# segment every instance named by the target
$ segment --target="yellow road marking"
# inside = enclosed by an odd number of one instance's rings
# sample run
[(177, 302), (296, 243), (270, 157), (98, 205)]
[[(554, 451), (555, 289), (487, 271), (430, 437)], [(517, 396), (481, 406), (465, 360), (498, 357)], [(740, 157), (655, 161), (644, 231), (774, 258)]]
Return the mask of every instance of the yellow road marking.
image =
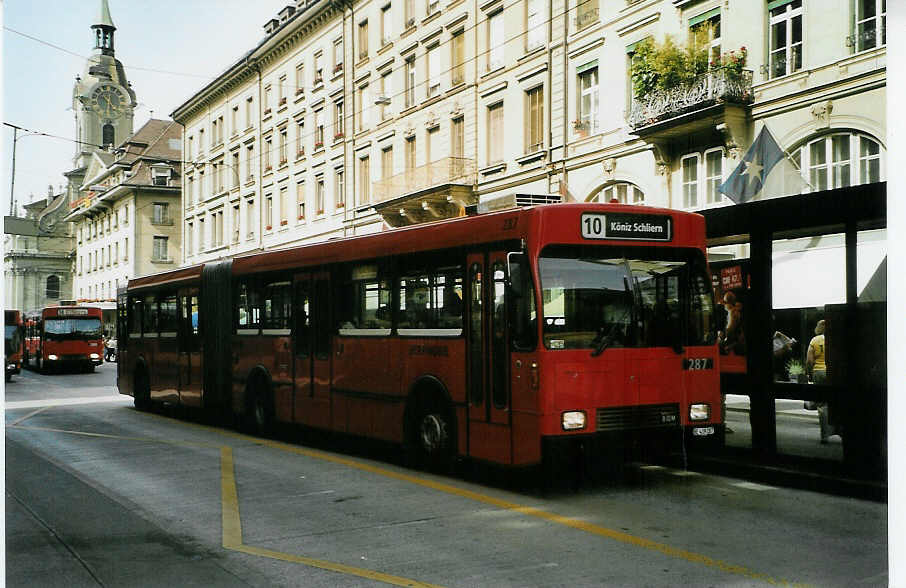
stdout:
[(172, 445), (220, 448), (221, 462), (222, 528), (222, 544), (225, 549), (257, 556), (293, 563), (381, 582), (392, 585), (410, 587), (439, 588), (435, 585), (384, 573), (373, 570), (271, 550), (243, 544), (240, 515), (232, 448), (224, 445), (187, 441), (172, 441), (150, 438), (125, 436), (41, 427), (31, 427), (15, 426), (20, 430), (42, 431), (68, 434), (87, 437), (159, 443)]
[[(395, 471), (321, 451), (292, 445), (277, 441), (255, 437), (219, 428), (161, 417), (228, 437), (345, 466), (424, 487), (537, 518), (592, 534), (657, 552), (728, 573), (776, 585), (806, 586), (804, 584), (794, 583), (721, 560), (577, 519), (556, 514), (533, 507), (522, 505), (441, 482)], [(227, 535), (227, 513), (224, 513), (224, 547), (245, 553), (289, 561), (378, 580), (376, 576), (362, 574), (378, 574), (388, 579), (379, 579), (390, 584), (409, 586), (428, 586), (411, 580), (399, 578), (403, 584), (391, 580), (397, 578), (371, 571), (313, 559), (242, 545), (237, 493), (235, 486), (231, 448), (221, 445), (221, 458), (222, 502), (224, 510), (230, 510), (230, 531)], [(57, 430), (61, 432), (116, 438), (117, 436)], [(229, 450), (228, 470), (224, 461), (224, 449)], [(132, 440), (167, 442), (158, 440), (134, 438)]]
[(49, 407), (45, 406), (31, 412), (12, 422), (7, 425), (8, 427), (12, 427), (16, 426), (25, 421), (49, 408)]
[(522, 505), (441, 482), (391, 470), (320, 451), (291, 445), (282, 442), (252, 437), (235, 432), (212, 428), (211, 430), (233, 438), (253, 441), (260, 445), (342, 465), (382, 476), (399, 480), (482, 503), (530, 516), (599, 536), (650, 550), (729, 573), (775, 585), (787, 585), (802, 586), (751, 569), (701, 554), (629, 534), (585, 521), (556, 514), (533, 507)]

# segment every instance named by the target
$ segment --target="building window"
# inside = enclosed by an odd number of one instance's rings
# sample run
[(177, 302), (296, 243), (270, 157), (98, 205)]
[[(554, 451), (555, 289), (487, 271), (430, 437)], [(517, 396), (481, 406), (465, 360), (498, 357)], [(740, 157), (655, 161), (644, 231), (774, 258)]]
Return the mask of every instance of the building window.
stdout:
[(323, 84), (323, 75), (322, 54), (317, 52), (314, 57), (314, 68), (315, 72), (314, 83), (316, 87)]
[(440, 0), (427, 0), (426, 5), (426, 14), (431, 15), (439, 11), (440, 7)]
[(304, 63), (297, 63), (295, 71), (295, 84), (296, 88), (295, 92), (296, 96), (304, 93), (304, 86), (305, 82), (304, 77)]
[(325, 206), (325, 191), (324, 180), (323, 176), (319, 176), (316, 180), (316, 200), (317, 214), (320, 215), (324, 214)]
[(189, 221), (186, 225), (186, 255), (191, 256), (194, 252), (194, 223)]
[(315, 128), (314, 145), (314, 149), (317, 150), (324, 146), (324, 126), (322, 118), (322, 113), (319, 109), (314, 112), (314, 124)]
[[(683, 198), (682, 207), (686, 209), (692, 209), (719, 204), (724, 201), (724, 196), (717, 190), (723, 180), (723, 170), (724, 152), (722, 148), (708, 149), (703, 153), (695, 153), (684, 156), (681, 161)], [(703, 201), (698, 198), (700, 194), (704, 195)]]
[(543, 95), (543, 85), (526, 91), (525, 153), (531, 153), (539, 151), (543, 148), (544, 116)]
[(105, 124), (102, 128), (102, 145), (112, 145), (115, 140), (115, 131), (113, 125), (109, 124)]
[(234, 188), (238, 188), (240, 183), (239, 177), (240, 169), (240, 154), (238, 148), (232, 152), (231, 156), (232, 160), (231, 173), (233, 181), (232, 186)]
[(248, 228), (247, 238), (252, 239), (256, 233), (254, 229), (257, 225), (257, 222), (255, 214), (255, 206), (254, 199), (248, 199), (246, 206), (246, 224)]
[(264, 86), (263, 95), (263, 103), (264, 109), (262, 114), (267, 115), (272, 112), (271, 99), (271, 85)]
[(361, 204), (365, 204), (370, 203), (371, 180), (370, 167), (370, 158), (366, 156), (359, 159), (359, 192), (361, 195)]
[(251, 181), (254, 177), (254, 145), (249, 144), (246, 149), (246, 169), (247, 175), (246, 180)]
[(265, 230), (270, 231), (273, 227), (273, 198), (272, 194), (265, 195), (265, 208), (264, 212)]
[(441, 153), (440, 138), (439, 126), (435, 126), (427, 131), (427, 141), (425, 157), (425, 162), (428, 163), (438, 160)]
[(278, 79), (277, 91), (278, 107), (285, 106), (287, 101), (286, 98), (285, 91), (287, 80), (286, 75), (281, 75)]
[(795, 153), (793, 158), (802, 170), (813, 191), (830, 189), (883, 181), (884, 176), (882, 148), (878, 142), (867, 136), (855, 133), (838, 133), (825, 136), (808, 142)]
[(287, 155), (287, 151), (288, 133), (286, 128), (280, 129), (279, 138), (279, 165), (282, 166), (286, 164), (288, 160)]
[(393, 175), (393, 152), (392, 145), (382, 149), (382, 162), (381, 160), (382, 167), (381, 171), (383, 180), (389, 178)]
[(503, 101), (498, 103), (488, 106), (487, 145), (488, 154), (487, 159), (488, 164), (499, 162), (503, 160), (504, 129), (503, 108)]
[(787, 75), (802, 68), (803, 28), (802, 0), (790, 0), (770, 9), (770, 66), (771, 78)]
[(232, 134), (235, 135), (240, 131), (239, 120), (239, 109), (238, 105), (232, 107), (231, 114), (231, 126)]
[(156, 202), (152, 204), (152, 224), (160, 225), (169, 224), (170, 221), (169, 216), (169, 204)]
[(464, 44), (464, 30), (459, 30), (451, 37), (451, 52), (452, 74), (452, 84), (456, 85), (464, 82), (464, 68), (465, 57)]
[(416, 72), (414, 56), (407, 59), (405, 63), (405, 104), (407, 108), (415, 105)]
[(574, 124), (574, 129), (581, 134), (592, 134), (597, 132), (599, 115), (599, 90), (597, 61), (594, 61), (577, 68), (578, 103), (577, 108), (577, 118)]
[(280, 216), (280, 226), (287, 226), (290, 213), (288, 199), (288, 188), (284, 186), (280, 188), (279, 194)]
[(682, 208), (689, 209), (697, 208), (698, 204), (698, 200), (699, 154), (692, 154), (683, 157), (681, 162), (683, 199)]
[(377, 101), (379, 103), (380, 113), (380, 117), (382, 121), (388, 119), (391, 114), (391, 110), (387, 107), (390, 105), (392, 98), (392, 80), (391, 75), (392, 71), (389, 70), (381, 76), (380, 85), (380, 95)]
[(335, 75), (340, 73), (343, 68), (343, 43), (342, 39), (338, 39), (333, 45), (334, 69), (333, 71)]
[(501, 10), (488, 16), (488, 53), (487, 70), (491, 71), (504, 66), (504, 26), (503, 11)]
[(334, 103), (334, 140), (336, 141), (340, 140), (344, 137), (343, 124), (343, 101), (338, 101)]
[(152, 260), (161, 262), (169, 260), (168, 255), (168, 237), (164, 236), (153, 236), (153, 243)]
[(368, 29), (368, 22), (367, 19), (360, 22), (358, 26), (358, 40), (359, 50), (358, 57), (360, 60), (368, 57), (369, 48)]
[(299, 120), (296, 124), (296, 140), (297, 158), (304, 156), (304, 120)]
[(599, 10), (598, 5), (598, 0), (578, 0), (576, 8), (576, 29), (580, 30), (598, 21)]
[(264, 171), (267, 172), (273, 170), (272, 159), (272, 138), (268, 137), (265, 141), (264, 145), (263, 156)]
[(719, 203), (723, 200), (723, 195), (717, 190), (723, 180), (723, 164), (724, 156), (723, 149), (719, 148), (706, 151), (704, 155), (705, 157), (705, 184), (704, 188), (706, 205), (711, 205)]
[(416, 136), (413, 135), (405, 139), (405, 165), (406, 171), (410, 171), (416, 168)]
[(245, 104), (245, 116), (246, 128), (251, 128), (253, 125), (253, 97), (248, 97)]
[(129, 259), (129, 240), (127, 236), (125, 239), (124, 237), (123, 259), (125, 261)]
[(345, 194), (344, 171), (342, 168), (338, 168), (335, 172), (334, 191), (335, 209), (339, 209), (345, 207)]
[(45, 297), (49, 299), (59, 299), (61, 295), (60, 290), (60, 276), (52, 275), (46, 278)]
[(370, 123), (370, 112), (371, 108), (369, 104), (369, 89), (367, 84), (359, 88), (359, 104), (360, 108), (359, 121), (359, 131), (367, 129)]
[(544, 26), (545, 22), (542, 13), (543, 0), (526, 0), (526, 50), (531, 51), (544, 45), (545, 39)]
[(232, 243), (238, 243), (240, 239), (240, 204), (236, 202), (232, 207), (231, 225), (232, 233)]
[(461, 158), (464, 156), (464, 117), (458, 117), (451, 120), (451, 156)]
[(721, 17), (719, 7), (689, 19), (690, 32), (695, 43), (707, 44), (710, 64), (715, 66), (720, 63), (721, 55)]
[(306, 211), (305, 212), (306, 207), (305, 186), (304, 182), (299, 182), (296, 184), (297, 190), (297, 212), (298, 220), (304, 220)]
[(391, 4), (389, 3), (381, 8), (381, 26), (382, 46), (388, 45), (391, 41), (392, 33)]
[(856, 44), (857, 52), (886, 45), (886, 0), (857, 0), (856, 37)]
[(439, 45), (434, 45), (428, 49), (427, 55), (428, 67), (428, 84), (427, 97), (431, 98), (439, 95), (441, 86), (440, 77), (441, 70), (440, 65), (440, 52)]
[(152, 185), (156, 186), (160, 186), (164, 187), (169, 185), (169, 181), (171, 173), (171, 169), (167, 168), (162, 169), (158, 168), (152, 168)]
[(212, 247), (218, 247), (223, 245), (223, 230), (224, 228), (223, 223), (224, 219), (223, 210), (222, 208), (212, 214), (213, 219), (212, 226), (213, 235), (212, 238)]
[(415, 0), (404, 0), (404, 6), (405, 27), (407, 28), (411, 27), (415, 25)]

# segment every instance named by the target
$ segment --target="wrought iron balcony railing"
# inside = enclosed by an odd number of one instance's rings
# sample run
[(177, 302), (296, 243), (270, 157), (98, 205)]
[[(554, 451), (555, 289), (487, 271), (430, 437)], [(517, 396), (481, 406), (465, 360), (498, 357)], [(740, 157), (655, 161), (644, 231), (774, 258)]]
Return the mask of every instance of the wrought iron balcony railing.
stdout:
[(456, 157), (446, 157), (372, 183), (372, 204), (376, 204), (433, 187), (449, 184), (471, 185), (475, 182), (477, 170), (475, 160)]
[(703, 109), (718, 103), (752, 104), (753, 100), (753, 72), (745, 69), (738, 73), (725, 69), (715, 69), (701, 76), (691, 83), (678, 86), (665, 90), (659, 90), (640, 99), (635, 100), (629, 114), (628, 123), (631, 128), (637, 129), (651, 125), (673, 117)]

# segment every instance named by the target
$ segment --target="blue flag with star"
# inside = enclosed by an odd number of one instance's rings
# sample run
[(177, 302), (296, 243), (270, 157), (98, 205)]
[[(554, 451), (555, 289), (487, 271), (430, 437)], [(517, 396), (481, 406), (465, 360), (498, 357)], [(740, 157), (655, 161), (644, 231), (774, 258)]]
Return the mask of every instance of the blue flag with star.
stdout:
[(718, 190), (737, 204), (749, 201), (757, 197), (761, 198), (800, 193), (807, 184), (779, 146), (766, 126), (763, 126), (761, 131), (736, 168)]

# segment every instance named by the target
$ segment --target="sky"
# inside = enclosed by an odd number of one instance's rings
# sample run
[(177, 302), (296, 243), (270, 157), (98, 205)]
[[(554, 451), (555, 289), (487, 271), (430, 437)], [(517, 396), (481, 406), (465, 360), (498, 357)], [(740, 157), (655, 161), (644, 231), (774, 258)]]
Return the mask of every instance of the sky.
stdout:
[[(71, 140), (20, 134), (16, 144), (15, 197), (20, 207), (36, 198), (45, 198), (50, 183), (57, 192), (65, 180), (62, 173), (71, 169), (75, 146), (75, 119), (71, 107), (74, 78), (82, 73), (93, 48), (92, 25), (98, 17), (101, 0), (2, 0), (3, 43), (2, 50), (3, 81), (2, 108), (4, 122)], [(293, 0), (108, 0), (115, 27), (115, 55), (122, 63), (138, 99), (132, 130), (138, 130), (151, 116), (168, 119), (171, 112), (259, 42), (264, 36), (262, 25)], [(0, 212), (9, 215), (13, 129), (2, 126), (2, 175)]]

